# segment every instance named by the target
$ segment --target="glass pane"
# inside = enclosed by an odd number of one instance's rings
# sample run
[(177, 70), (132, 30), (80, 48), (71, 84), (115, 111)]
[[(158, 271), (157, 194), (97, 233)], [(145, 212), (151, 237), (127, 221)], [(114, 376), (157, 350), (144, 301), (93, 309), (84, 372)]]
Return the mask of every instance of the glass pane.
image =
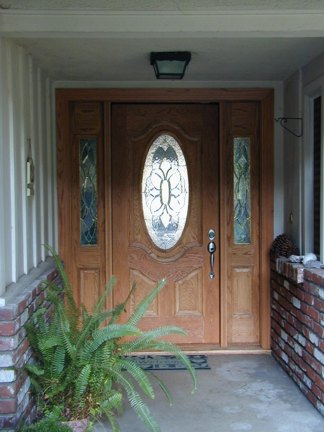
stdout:
[(86, 140), (81, 138), (80, 143), (80, 239), (81, 245), (93, 245), (97, 244), (97, 144), (95, 139)]
[(163, 134), (156, 139), (152, 144), (148, 152), (145, 162), (142, 181), (142, 202), (144, 218), (147, 229), (150, 236), (155, 245), (162, 249), (166, 250), (171, 248), (177, 243), (181, 236), (184, 229), (187, 218), (189, 198), (189, 187), (187, 167), (184, 155), (178, 142), (170, 135)]
[(234, 165), (234, 243), (239, 244), (247, 244), (251, 242), (251, 200), (250, 177), (250, 138), (246, 137), (234, 137), (234, 149), (233, 153)]

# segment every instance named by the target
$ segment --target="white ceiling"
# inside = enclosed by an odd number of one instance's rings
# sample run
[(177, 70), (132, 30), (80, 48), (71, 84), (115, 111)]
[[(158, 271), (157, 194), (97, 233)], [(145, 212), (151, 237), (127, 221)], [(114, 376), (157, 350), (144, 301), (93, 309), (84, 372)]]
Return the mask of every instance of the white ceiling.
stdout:
[(184, 79), (188, 82), (217, 81), (260, 81), (283, 80), (314, 58), (324, 52), (324, 0), (246, 0), (243, 6), (241, 0), (87, 0), (0, 0), (0, 34), (14, 40), (31, 54), (39, 66), (53, 79), (59, 81), (154, 82), (155, 78), (149, 62), (149, 52), (157, 51), (188, 50), (192, 52), (192, 59)]

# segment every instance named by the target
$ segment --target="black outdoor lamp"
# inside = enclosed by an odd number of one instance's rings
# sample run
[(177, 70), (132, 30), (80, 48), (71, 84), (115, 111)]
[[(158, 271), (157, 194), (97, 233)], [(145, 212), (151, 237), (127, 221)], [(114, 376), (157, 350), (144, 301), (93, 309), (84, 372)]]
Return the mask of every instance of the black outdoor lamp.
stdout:
[(155, 73), (157, 79), (182, 79), (185, 73), (186, 68), (191, 58), (191, 53), (187, 51), (177, 51), (175, 52), (151, 52), (150, 59), (150, 64), (153, 66)]

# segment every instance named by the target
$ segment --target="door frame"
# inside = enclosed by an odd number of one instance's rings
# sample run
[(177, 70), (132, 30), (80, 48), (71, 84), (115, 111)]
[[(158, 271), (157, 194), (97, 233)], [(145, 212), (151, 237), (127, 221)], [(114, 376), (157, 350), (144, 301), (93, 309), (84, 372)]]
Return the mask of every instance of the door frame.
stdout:
[[(260, 175), (260, 310), (260, 345), (263, 350), (270, 350), (270, 268), (269, 253), (273, 237), (274, 201), (274, 146), (273, 139), (274, 128), (273, 124), (274, 114), (274, 89), (128, 89), (123, 89), (56, 89), (57, 162), (58, 220), (58, 238), (60, 255), (69, 269), (69, 251), (72, 250), (70, 231), (72, 226), (71, 216), (68, 204), (70, 200), (69, 193), (70, 171), (69, 154), (65, 151), (68, 147), (70, 138), (70, 103), (97, 101), (103, 103), (105, 123), (107, 131), (111, 131), (111, 103), (143, 103), (148, 102), (163, 103), (219, 103), (220, 144), (220, 161), (225, 160), (225, 146), (226, 140), (222, 105), (227, 102), (256, 101), (260, 103), (260, 153), (259, 157)], [(220, 336), (221, 348), (227, 348), (227, 329), (226, 325), (227, 301), (227, 266), (225, 248), (225, 240), (220, 232), (220, 273), (221, 277), (220, 292), (220, 314), (222, 318), (222, 323)], [(106, 280), (111, 274), (111, 223), (110, 206), (105, 205), (105, 246), (107, 259), (106, 264)], [(219, 222), (221, 227), (226, 225), (225, 164), (220, 163), (220, 217)], [(108, 173), (107, 185), (105, 192), (105, 202), (110, 203), (110, 178)], [(111, 139), (110, 134), (104, 132), (104, 145), (106, 149), (111, 149)], [(105, 159), (105, 167), (110, 166), (110, 152), (106, 150)]]

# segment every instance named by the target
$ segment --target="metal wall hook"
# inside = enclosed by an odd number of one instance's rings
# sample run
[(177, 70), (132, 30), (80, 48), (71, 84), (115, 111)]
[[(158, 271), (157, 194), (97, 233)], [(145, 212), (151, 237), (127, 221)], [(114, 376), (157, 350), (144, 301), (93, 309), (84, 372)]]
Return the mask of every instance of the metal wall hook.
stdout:
[[(279, 122), (280, 126), (282, 127), (294, 136), (299, 138), (303, 136), (303, 118), (281, 117), (275, 118), (275, 122)], [(287, 126), (287, 122), (289, 121), (298, 121), (299, 123), (299, 133), (295, 133), (291, 128)]]

